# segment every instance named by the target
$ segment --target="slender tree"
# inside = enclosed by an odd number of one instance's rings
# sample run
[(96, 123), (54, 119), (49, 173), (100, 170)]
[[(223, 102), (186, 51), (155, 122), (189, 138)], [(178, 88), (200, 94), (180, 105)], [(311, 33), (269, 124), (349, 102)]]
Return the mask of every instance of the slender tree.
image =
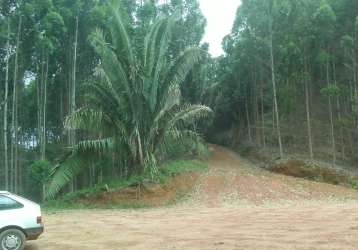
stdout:
[(311, 121), (310, 102), (310, 94), (309, 75), (308, 66), (306, 54), (304, 56), (304, 79), (305, 99), (306, 116), (307, 126), (308, 142), (309, 150), (309, 154), (311, 159), (315, 158), (314, 157), (313, 146), (313, 141), (312, 130)]
[(12, 126), (11, 133), (12, 131), (11, 152), (11, 166), (12, 182), (11, 186), (15, 193), (18, 189), (18, 70), (19, 64), (18, 66), (18, 61), (20, 46), (20, 37), (22, 25), (22, 17), (20, 14), (19, 18), (17, 34), (16, 43), (15, 63), (14, 68), (13, 87), (12, 110)]
[(8, 115), (7, 117), (8, 111), (8, 106), (9, 84), (9, 71), (10, 49), (10, 20), (8, 17), (8, 21), (7, 28), (8, 26), (7, 33), (6, 52), (6, 56), (5, 83), (4, 103), (3, 124), (4, 149), (4, 162), (5, 176), (4, 174), (5, 179), (4, 184), (5, 182), (5, 189), (9, 191), (9, 171), (8, 150)]
[(47, 55), (45, 62), (46, 66), (44, 77), (42, 80), (42, 89), (43, 87), (42, 96), (42, 101), (43, 99), (42, 106), (42, 120), (41, 139), (41, 146), (40, 144), (41, 150), (41, 160), (43, 160), (43, 162), (46, 158), (46, 117), (47, 97), (47, 90), (48, 78), (49, 62), (49, 58)]
[(283, 150), (281, 134), (279, 111), (277, 97), (277, 92), (275, 66), (274, 52), (273, 35), (273, 15), (274, 1), (272, 0), (269, 3), (268, 11), (269, 21), (268, 20), (269, 28), (269, 46), (270, 54), (271, 72), (271, 76), (273, 91), (273, 95), (274, 109), (276, 128), (278, 138), (280, 157), (283, 158)]

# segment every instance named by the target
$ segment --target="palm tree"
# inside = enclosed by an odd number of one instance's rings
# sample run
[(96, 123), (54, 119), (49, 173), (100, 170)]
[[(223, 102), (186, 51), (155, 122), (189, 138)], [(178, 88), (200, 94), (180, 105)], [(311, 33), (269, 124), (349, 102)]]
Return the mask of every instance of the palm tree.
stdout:
[(106, 41), (103, 31), (97, 30), (90, 36), (90, 42), (101, 59), (96, 71), (99, 81), (88, 84), (86, 99), (87, 105), (81, 108), (67, 118), (66, 127), (70, 129), (79, 129), (89, 131), (94, 137), (90, 140), (80, 141), (73, 150), (71, 159), (58, 166), (54, 171), (52, 180), (48, 190), (48, 196), (52, 197), (77, 174), (81, 171), (83, 164), (75, 158), (78, 153), (95, 152), (115, 152), (133, 168), (137, 167), (137, 172), (141, 172), (146, 168), (156, 166), (156, 159), (164, 154), (170, 140), (174, 138), (177, 142), (189, 136), (196, 136), (195, 132), (188, 129), (198, 118), (203, 118), (211, 112), (210, 108), (200, 105), (189, 105), (181, 103), (181, 97), (180, 86), (185, 79), (188, 73), (200, 59), (203, 52), (196, 48), (187, 48), (176, 58), (171, 57), (168, 50), (175, 22), (172, 17), (161, 18), (152, 25), (144, 40), (144, 47), (139, 51), (135, 51), (120, 14), (120, 6), (113, 6), (113, 16), (110, 29), (111, 43)]

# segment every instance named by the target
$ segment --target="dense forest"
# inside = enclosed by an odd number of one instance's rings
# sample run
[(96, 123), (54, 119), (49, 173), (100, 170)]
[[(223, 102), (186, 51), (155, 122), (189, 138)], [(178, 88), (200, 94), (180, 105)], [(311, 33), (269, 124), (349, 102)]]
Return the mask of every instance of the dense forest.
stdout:
[(125, 178), (148, 171), (154, 179), (159, 165), (169, 159), (201, 154), (206, 151), (205, 141), (248, 149), (267, 150), (281, 158), (291, 154), (300, 154), (308, 158), (325, 160), (333, 164), (357, 164), (358, 132), (358, 74), (357, 70), (358, 38), (358, 2), (349, 0), (242, 0), (231, 32), (223, 40), (224, 55), (213, 59), (208, 52), (210, 44), (202, 43), (206, 22), (197, 0), (123, 0), (119, 1), (93, 0), (0, 0), (0, 92), (1, 142), (0, 188), (39, 198), (43, 196), (53, 197), (59, 192), (66, 192), (97, 184), (108, 178)]
[(242, 1), (231, 33), (222, 42), (227, 55), (218, 60), (217, 78), (222, 86), (219, 101), (215, 106), (216, 116), (221, 117), (218, 121), (225, 121), (216, 125), (221, 131), (231, 129), (231, 137), (254, 147), (275, 148), (279, 158), (294, 153), (303, 154), (312, 159), (317, 158), (329, 161), (334, 165), (338, 162), (349, 162), (357, 165), (357, 121), (358, 99), (357, 94), (358, 2), (354, 1), (336, 0), (263, 1), (250, 0)]

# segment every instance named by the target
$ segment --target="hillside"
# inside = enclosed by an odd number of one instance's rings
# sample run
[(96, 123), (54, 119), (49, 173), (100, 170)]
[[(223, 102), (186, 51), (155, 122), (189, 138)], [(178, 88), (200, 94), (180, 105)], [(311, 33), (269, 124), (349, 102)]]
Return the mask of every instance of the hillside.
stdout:
[[(26, 250), (43, 249), (129, 249), (320, 249), (354, 249), (358, 242), (358, 216), (356, 212), (358, 208), (358, 191), (343, 187), (320, 183), (271, 173), (254, 166), (231, 151), (217, 146), (211, 146), (212, 154), (209, 160), (209, 170), (198, 177), (189, 198), (173, 206), (150, 209), (134, 210), (85, 210), (67, 211), (46, 215), (47, 232), (39, 242), (30, 244)], [(67, 237), (71, 229), (71, 239)]]

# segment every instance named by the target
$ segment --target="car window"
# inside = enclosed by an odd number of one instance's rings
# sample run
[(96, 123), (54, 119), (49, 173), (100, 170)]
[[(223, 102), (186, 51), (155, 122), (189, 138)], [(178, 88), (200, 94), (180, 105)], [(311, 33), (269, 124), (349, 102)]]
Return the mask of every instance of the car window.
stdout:
[(24, 206), (22, 204), (6, 196), (0, 195), (0, 210), (7, 210), (21, 208)]

